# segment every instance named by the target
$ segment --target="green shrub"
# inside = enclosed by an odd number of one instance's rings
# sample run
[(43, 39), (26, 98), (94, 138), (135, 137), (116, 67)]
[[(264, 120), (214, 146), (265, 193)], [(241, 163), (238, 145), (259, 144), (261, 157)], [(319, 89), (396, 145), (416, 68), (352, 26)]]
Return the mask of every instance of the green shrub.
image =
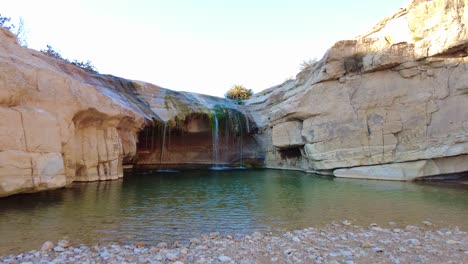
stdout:
[(16, 36), (18, 43), (19, 44), (24, 47), (27, 47), (26, 34), (25, 25), (24, 21), (20, 16), (18, 23), (18, 25), (13, 24), (10, 17), (5, 17), (0, 14), (0, 26), (8, 30)]
[(61, 55), (60, 53), (53, 49), (54, 48), (50, 45), (48, 45), (47, 44), (46, 49), (42, 49), (39, 51), (49, 56), (59, 59), (64, 60), (68, 62), (68, 60), (64, 59)]
[(90, 72), (96, 73), (97, 71), (95, 67), (93, 66), (91, 61), (87, 60), (86, 62), (82, 61), (76, 60), (71, 61), (63, 57), (58, 51), (54, 50), (52, 46), (47, 44), (46, 49), (42, 49), (39, 51), (46, 55), (59, 59), (76, 66)]
[(361, 53), (357, 53), (353, 55), (344, 59), (344, 65), (346, 72), (350, 72), (359, 73), (362, 71), (363, 65), (363, 59), (365, 55), (366, 54)]
[(253, 91), (250, 89), (248, 89), (241, 85), (234, 85), (226, 92), (225, 96), (226, 98), (238, 101), (240, 101), (248, 99), (253, 95)]
[(91, 72), (97, 72), (96, 68), (92, 65), (91, 61), (87, 60), (86, 62), (75, 60), (72, 62), (71, 62), (72, 64), (85, 70)]

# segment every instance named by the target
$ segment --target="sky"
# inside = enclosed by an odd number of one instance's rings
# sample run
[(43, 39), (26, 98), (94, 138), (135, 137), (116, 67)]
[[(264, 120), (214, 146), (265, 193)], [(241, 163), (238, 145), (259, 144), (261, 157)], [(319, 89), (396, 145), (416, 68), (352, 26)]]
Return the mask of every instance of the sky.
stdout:
[(395, 13), (400, 7), (406, 7), (408, 0), (336, 0), (332, 1), (296, 0), (97, 0), (77, 0), (73, 1), (53, 0), (2, 0), (0, 14), (15, 19), (22, 17), (25, 23), (28, 47), (39, 50), (49, 44), (67, 59), (90, 60), (100, 73), (111, 74), (130, 79), (149, 82), (169, 89), (221, 96), (233, 85), (239, 84), (258, 92), (294, 77), (299, 71), (301, 62), (315, 58), (320, 59), (337, 40), (350, 39), (369, 30), (380, 20)]

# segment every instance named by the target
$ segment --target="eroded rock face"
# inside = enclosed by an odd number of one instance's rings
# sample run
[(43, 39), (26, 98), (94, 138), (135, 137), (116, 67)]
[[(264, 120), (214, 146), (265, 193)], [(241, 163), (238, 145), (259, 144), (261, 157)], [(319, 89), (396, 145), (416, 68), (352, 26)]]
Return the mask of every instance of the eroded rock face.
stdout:
[(31, 192), (62, 187), (73, 181), (85, 181), (115, 179), (122, 176), (122, 161), (125, 156), (135, 152), (136, 132), (142, 124), (144, 115), (140, 110), (129, 107), (102, 93), (97, 86), (105, 89), (106, 83), (98, 78), (92, 81), (93, 75), (59, 60), (45, 56), (39, 52), (20, 47), (10, 33), (2, 29), (0, 33), (0, 115), (0, 197), (23, 192)]
[[(468, 171), (462, 157), (468, 153), (468, 56), (468, 38), (466, 31), (468, 1), (415, 1), (410, 8), (401, 10), (393, 16), (381, 22), (369, 33), (352, 40), (337, 42), (321, 60), (299, 73), (296, 79), (269, 89), (254, 96), (247, 104), (263, 134), (259, 136), (267, 155), (266, 166), (278, 168), (292, 168), (344, 177), (408, 180), (425, 176)], [(283, 155), (288, 148), (290, 153), (301, 153), (301, 155)], [(453, 164), (451, 169), (439, 164)]]
[[(195, 94), (171, 91), (152, 84), (128, 80), (113, 76), (87, 72), (61, 60), (47, 56), (37, 51), (20, 47), (10, 32), (0, 28), (0, 197), (23, 192), (33, 192), (62, 187), (74, 181), (114, 180), (123, 177), (123, 164), (140, 165), (196, 163), (212, 164), (214, 156), (219, 156), (221, 164), (239, 163), (257, 155), (256, 146), (249, 135), (251, 129), (255, 127), (246, 115), (242, 114), (235, 103), (225, 99)], [(241, 128), (233, 129), (231, 135), (213, 133), (212, 124), (206, 123), (206, 116), (222, 115), (227, 110), (233, 112), (234, 123), (242, 123)], [(163, 148), (157, 143), (163, 139), (162, 135), (143, 137), (144, 141), (138, 142), (144, 132), (154, 127), (166, 123), (168, 139)], [(215, 134), (219, 137), (216, 155), (212, 141)], [(151, 144), (151, 150), (146, 145)], [(219, 125), (223, 129), (224, 123)]]

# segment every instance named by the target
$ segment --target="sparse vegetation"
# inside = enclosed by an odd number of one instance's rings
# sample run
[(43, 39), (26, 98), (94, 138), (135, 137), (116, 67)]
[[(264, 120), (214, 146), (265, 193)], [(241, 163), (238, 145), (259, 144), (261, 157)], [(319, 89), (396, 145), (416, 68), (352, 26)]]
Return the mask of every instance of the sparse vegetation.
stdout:
[(77, 60), (72, 61), (74, 62), (70, 62), (74, 65), (88, 71), (93, 72), (97, 72), (96, 68), (92, 65), (91, 61), (88, 60), (85, 62)]
[(54, 48), (50, 45), (48, 45), (47, 44), (46, 49), (42, 49), (39, 51), (47, 55), (58, 59), (65, 60), (61, 55), (60, 53), (53, 49)]
[(317, 62), (317, 58), (313, 58), (313, 59), (304, 60), (300, 65), (300, 69), (301, 71), (310, 67), (314, 66)]
[(11, 19), (10, 17), (5, 17), (0, 14), (0, 26), (6, 29), (11, 31), (12, 30)]
[(366, 54), (361, 53), (357, 53), (353, 55), (344, 59), (344, 65), (346, 72), (351, 72), (358, 73), (362, 71), (363, 65), (363, 59), (365, 55)]
[(18, 43), (19, 44), (24, 47), (27, 47), (26, 33), (25, 24), (24, 20), (20, 17), (18, 23), (18, 25), (13, 24), (10, 17), (5, 17), (0, 14), (0, 26), (8, 30), (16, 36)]
[(243, 85), (234, 85), (226, 92), (225, 97), (229, 99), (235, 100), (239, 102), (250, 98), (253, 94), (253, 91), (250, 89), (245, 88)]
[[(13, 24), (10, 17), (5, 17), (0, 14), (0, 26), (8, 30), (16, 36), (19, 44), (24, 47), (27, 47), (26, 34), (25, 24), (24, 20), (20, 17), (17, 25)], [(64, 61), (70, 63), (87, 71), (95, 73), (97, 71), (90, 60), (85, 61), (75, 60), (71, 61), (65, 58), (50, 45), (47, 45), (45, 49), (39, 51), (47, 55)]]
[(91, 61), (87, 60), (86, 62), (81, 61), (74, 59), (76, 60), (71, 61), (65, 58), (57, 51), (50, 45), (46, 45), (46, 49), (42, 49), (39, 51), (47, 55), (64, 61), (72, 64), (87, 71), (95, 73), (96, 72), (97, 72), (96, 68), (93, 66)]

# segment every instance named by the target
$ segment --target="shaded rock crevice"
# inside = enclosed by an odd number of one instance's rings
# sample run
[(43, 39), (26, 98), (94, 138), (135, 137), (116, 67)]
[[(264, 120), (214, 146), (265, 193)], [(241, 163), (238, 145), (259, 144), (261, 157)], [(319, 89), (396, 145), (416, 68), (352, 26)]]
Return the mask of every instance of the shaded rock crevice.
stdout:
[[(464, 92), (467, 85), (468, 40), (465, 27), (467, 1), (434, 0), (415, 2), (378, 24), (368, 33), (351, 40), (339, 41), (328, 50), (322, 59), (306, 68), (296, 76), (296, 80), (289, 81), (257, 94), (246, 103), (262, 133), (256, 136), (261, 138), (267, 153), (266, 166), (271, 167), (329, 173), (339, 177), (349, 177), (342, 170), (353, 171), (353, 177), (370, 178), (368, 171), (376, 172), (371, 178), (409, 180), (446, 172), (431, 164), (440, 159), (462, 162), (458, 156), (468, 154), (466, 126), (468, 118), (468, 98)], [(296, 147), (298, 140), (290, 135), (302, 135), (304, 154), (301, 163), (291, 163), (287, 158), (276, 155), (276, 151)], [(408, 170), (403, 174), (395, 173), (394, 177), (388, 177), (384, 170), (395, 171), (392, 166), (402, 169), (408, 164), (419, 163), (424, 164), (424, 170)], [(286, 132), (278, 134), (278, 128), (288, 125), (295, 118), (300, 119), (302, 126), (292, 127)], [(461, 172), (465, 167), (453, 165)]]

